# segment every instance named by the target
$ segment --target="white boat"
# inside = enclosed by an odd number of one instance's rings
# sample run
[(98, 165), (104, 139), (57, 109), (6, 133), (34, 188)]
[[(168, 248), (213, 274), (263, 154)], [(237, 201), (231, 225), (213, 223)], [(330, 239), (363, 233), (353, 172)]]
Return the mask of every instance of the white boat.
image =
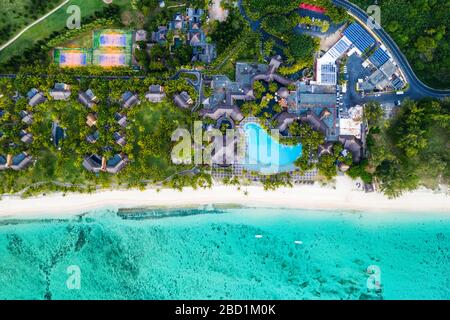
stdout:
[(264, 237), (261, 235), (255, 235), (255, 238), (259, 239)]
[(304, 243), (301, 241), (297, 240), (293, 242), (298, 245), (302, 245)]

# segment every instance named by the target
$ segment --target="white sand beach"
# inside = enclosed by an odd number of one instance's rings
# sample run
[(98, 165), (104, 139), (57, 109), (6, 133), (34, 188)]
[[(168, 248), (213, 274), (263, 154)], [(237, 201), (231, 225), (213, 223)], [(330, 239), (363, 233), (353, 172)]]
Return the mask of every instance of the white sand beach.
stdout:
[(335, 187), (322, 187), (318, 185), (302, 185), (291, 188), (282, 188), (276, 191), (265, 191), (262, 187), (255, 186), (241, 187), (240, 191), (236, 186), (215, 186), (211, 189), (194, 190), (190, 188), (185, 189), (181, 192), (170, 189), (149, 189), (144, 191), (134, 190), (115, 190), (103, 191), (92, 194), (54, 194), (39, 197), (23, 199), (12, 197), (4, 197), (0, 202), (0, 218), (11, 218), (56, 217), (69, 216), (103, 208), (113, 208), (182, 207), (189, 207), (214, 204), (221, 205), (231, 204), (252, 207), (288, 208), (327, 210), (342, 210), (378, 212), (441, 212), (450, 215), (450, 197), (444, 193), (436, 193), (430, 190), (423, 189), (407, 194), (397, 199), (391, 200), (379, 193), (367, 193), (357, 189), (355, 183), (344, 177), (339, 177)]

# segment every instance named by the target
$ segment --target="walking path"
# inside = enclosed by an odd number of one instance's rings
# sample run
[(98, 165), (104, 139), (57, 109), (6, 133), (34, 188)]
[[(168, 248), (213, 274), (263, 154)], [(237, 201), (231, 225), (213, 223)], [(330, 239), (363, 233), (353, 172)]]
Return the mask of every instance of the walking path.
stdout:
[(43, 16), (26, 27), (15, 36), (3, 45), (0, 47), (0, 51), (1, 51), (10, 45), (18, 39), (18, 38), (32, 27), (37, 24), (44, 20), (58, 10), (68, 3), (71, 0), (65, 0), (64, 2)]

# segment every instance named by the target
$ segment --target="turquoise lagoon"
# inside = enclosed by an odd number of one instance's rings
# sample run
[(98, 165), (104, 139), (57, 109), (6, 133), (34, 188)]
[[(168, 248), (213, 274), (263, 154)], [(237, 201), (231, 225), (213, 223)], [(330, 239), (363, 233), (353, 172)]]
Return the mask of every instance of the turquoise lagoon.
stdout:
[(259, 123), (249, 122), (244, 125), (244, 131), (246, 135), (247, 154), (245, 167), (249, 170), (256, 171), (266, 174), (270, 174), (295, 170), (296, 168), (294, 164), (295, 160), (301, 156), (302, 148), (301, 144), (290, 146), (281, 144), (272, 137), (267, 132)]
[[(450, 215), (392, 213), (379, 215), (372, 213), (330, 212), (272, 209), (224, 208), (218, 209), (148, 210), (124, 213), (113, 210), (95, 211), (66, 220), (0, 221), (0, 299), (450, 299)], [(377, 266), (380, 271), (381, 290), (367, 289), (368, 266)], [(80, 273), (80, 289), (67, 286), (69, 266), (78, 266)]]

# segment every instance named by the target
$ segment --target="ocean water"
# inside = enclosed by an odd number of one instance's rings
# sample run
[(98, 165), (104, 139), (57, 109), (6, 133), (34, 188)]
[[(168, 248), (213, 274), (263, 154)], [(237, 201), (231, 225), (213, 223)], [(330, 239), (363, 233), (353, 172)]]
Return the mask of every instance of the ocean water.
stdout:
[[(320, 212), (297, 210), (232, 208), (231, 209), (150, 210), (135, 212), (119, 212), (105, 209), (66, 220), (0, 221), (0, 299), (450, 299), (450, 215), (393, 213), (380, 215), (369, 213), (335, 212)], [(369, 267), (375, 274), (368, 272)]]

